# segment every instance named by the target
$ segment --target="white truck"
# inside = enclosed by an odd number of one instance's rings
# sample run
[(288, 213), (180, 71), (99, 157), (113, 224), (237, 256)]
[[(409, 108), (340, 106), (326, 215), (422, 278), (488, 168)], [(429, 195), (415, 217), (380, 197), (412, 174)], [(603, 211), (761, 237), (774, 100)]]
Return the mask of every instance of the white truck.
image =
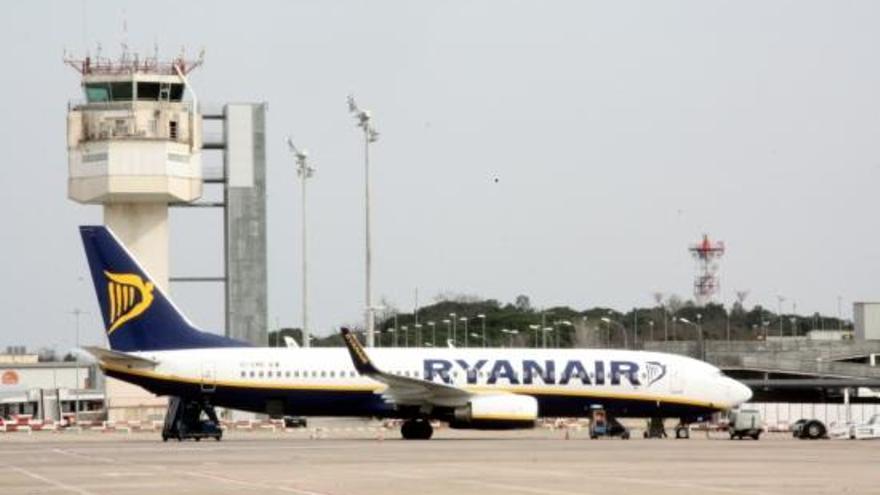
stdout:
[(729, 418), (728, 430), (731, 440), (736, 439), (742, 439), (746, 437), (750, 437), (755, 440), (759, 439), (762, 432), (763, 432), (762, 421), (759, 410), (744, 409), (742, 410), (735, 410), (730, 413)]

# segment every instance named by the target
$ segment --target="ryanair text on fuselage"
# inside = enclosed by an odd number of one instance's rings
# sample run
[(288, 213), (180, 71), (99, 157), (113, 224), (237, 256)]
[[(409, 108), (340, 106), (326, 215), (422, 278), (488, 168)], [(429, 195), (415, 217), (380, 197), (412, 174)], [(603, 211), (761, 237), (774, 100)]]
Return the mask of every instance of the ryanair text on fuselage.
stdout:
[(584, 385), (621, 385), (623, 379), (633, 386), (654, 384), (666, 375), (666, 366), (656, 361), (645, 362), (644, 371), (638, 363), (631, 361), (612, 360), (608, 361), (596, 360), (591, 362), (572, 359), (567, 361), (523, 359), (514, 365), (511, 361), (502, 359), (491, 362), (486, 359), (480, 359), (469, 362), (463, 359), (448, 360), (444, 359), (423, 359), (423, 378), (432, 382), (436, 377), (449, 385), (453, 382), (452, 373), (460, 370), (465, 374), (468, 384), (479, 384), (481, 376), (486, 378), (485, 383), (491, 385), (503, 380), (512, 385), (529, 385), (539, 383), (550, 385), (565, 385), (578, 382)]

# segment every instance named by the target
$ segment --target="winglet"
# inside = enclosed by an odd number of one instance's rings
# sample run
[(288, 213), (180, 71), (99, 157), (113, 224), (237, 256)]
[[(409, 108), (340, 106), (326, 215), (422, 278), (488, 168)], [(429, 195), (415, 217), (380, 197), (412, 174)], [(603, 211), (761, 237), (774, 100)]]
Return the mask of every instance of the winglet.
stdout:
[(356, 335), (347, 328), (343, 327), (341, 330), (343, 340), (349, 352), (356, 370), (361, 374), (368, 375), (378, 374), (379, 370), (374, 366), (366, 352), (358, 340)]

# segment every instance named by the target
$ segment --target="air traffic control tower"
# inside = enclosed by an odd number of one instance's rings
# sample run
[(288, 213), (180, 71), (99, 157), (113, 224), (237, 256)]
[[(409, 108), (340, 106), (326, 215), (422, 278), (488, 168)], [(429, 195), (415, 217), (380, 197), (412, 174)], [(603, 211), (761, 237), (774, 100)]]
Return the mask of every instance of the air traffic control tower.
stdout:
[(188, 203), (198, 199), (202, 192), (201, 161), (201, 119), (195, 104), (183, 101), (187, 73), (200, 64), (179, 59), (166, 63), (124, 55), (119, 61), (93, 60), (67, 61), (81, 73), (85, 99), (81, 104), (71, 104), (68, 114), (69, 198), (81, 203), (103, 205), (105, 222), (142, 263), (164, 290), (168, 289), (169, 268), (168, 203)]
[[(180, 58), (167, 62), (125, 54), (117, 61), (102, 59), (65, 60), (81, 74), (85, 100), (69, 104), (67, 120), (67, 141), (69, 161), (68, 197), (78, 203), (103, 205), (104, 223), (110, 227), (167, 293), (169, 283), (169, 203), (191, 203), (202, 195), (201, 142), (201, 119), (196, 102), (184, 102), (183, 97), (188, 85), (186, 74), (199, 65), (202, 61), (190, 62)], [(141, 419), (146, 410), (164, 411), (165, 400), (152, 397), (141, 389), (108, 378), (107, 389), (109, 419)]]

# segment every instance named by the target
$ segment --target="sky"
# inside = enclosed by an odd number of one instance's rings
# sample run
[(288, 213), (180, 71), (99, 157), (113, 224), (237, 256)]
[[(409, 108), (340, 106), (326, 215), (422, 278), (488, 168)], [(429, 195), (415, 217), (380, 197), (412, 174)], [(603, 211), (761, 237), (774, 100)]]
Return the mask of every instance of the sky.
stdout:
[[(0, 86), (0, 147), (4, 156), (0, 172), (0, 345), (67, 348), (76, 344), (75, 308), (87, 312), (80, 319), (81, 344), (104, 344), (100, 318), (76, 226), (101, 222), (101, 208), (68, 201), (65, 134), (67, 102), (80, 97), (79, 74), (62, 63), (63, 54), (118, 56), (125, 41), (132, 51), (172, 58), (184, 47), (192, 56), (205, 49), (205, 64), (190, 76), (201, 103), (267, 102), (269, 313), (271, 327), (300, 325), (299, 184), (283, 137), (292, 134), (318, 171), (309, 186), (310, 319), (316, 332), (325, 335), (341, 324), (360, 322), (364, 303), (362, 138), (346, 108), (347, 93), (372, 112), (381, 139), (373, 146), (375, 296), (404, 311), (432, 302), (439, 293), (461, 293), (507, 301), (526, 293), (535, 307), (651, 306), (654, 292), (691, 297), (695, 264), (686, 249), (705, 233), (726, 243), (718, 301), (730, 305), (737, 290), (749, 290), (746, 307), (759, 303), (776, 311), (780, 294), (785, 312), (838, 314), (838, 300), (849, 318), (853, 301), (880, 300), (880, 235), (869, 220), (878, 207), (877, 183), (880, 178), (880, 3), (864, 1), (453, 1), (103, 2), (86, 0), (18, 2), (0, 17), (0, 51), (4, 65)], [(217, 275), (222, 268), (220, 213), (202, 209), (171, 212), (171, 275)], [(174, 284), (171, 295), (192, 320), (207, 329), (222, 329), (222, 286)]]

